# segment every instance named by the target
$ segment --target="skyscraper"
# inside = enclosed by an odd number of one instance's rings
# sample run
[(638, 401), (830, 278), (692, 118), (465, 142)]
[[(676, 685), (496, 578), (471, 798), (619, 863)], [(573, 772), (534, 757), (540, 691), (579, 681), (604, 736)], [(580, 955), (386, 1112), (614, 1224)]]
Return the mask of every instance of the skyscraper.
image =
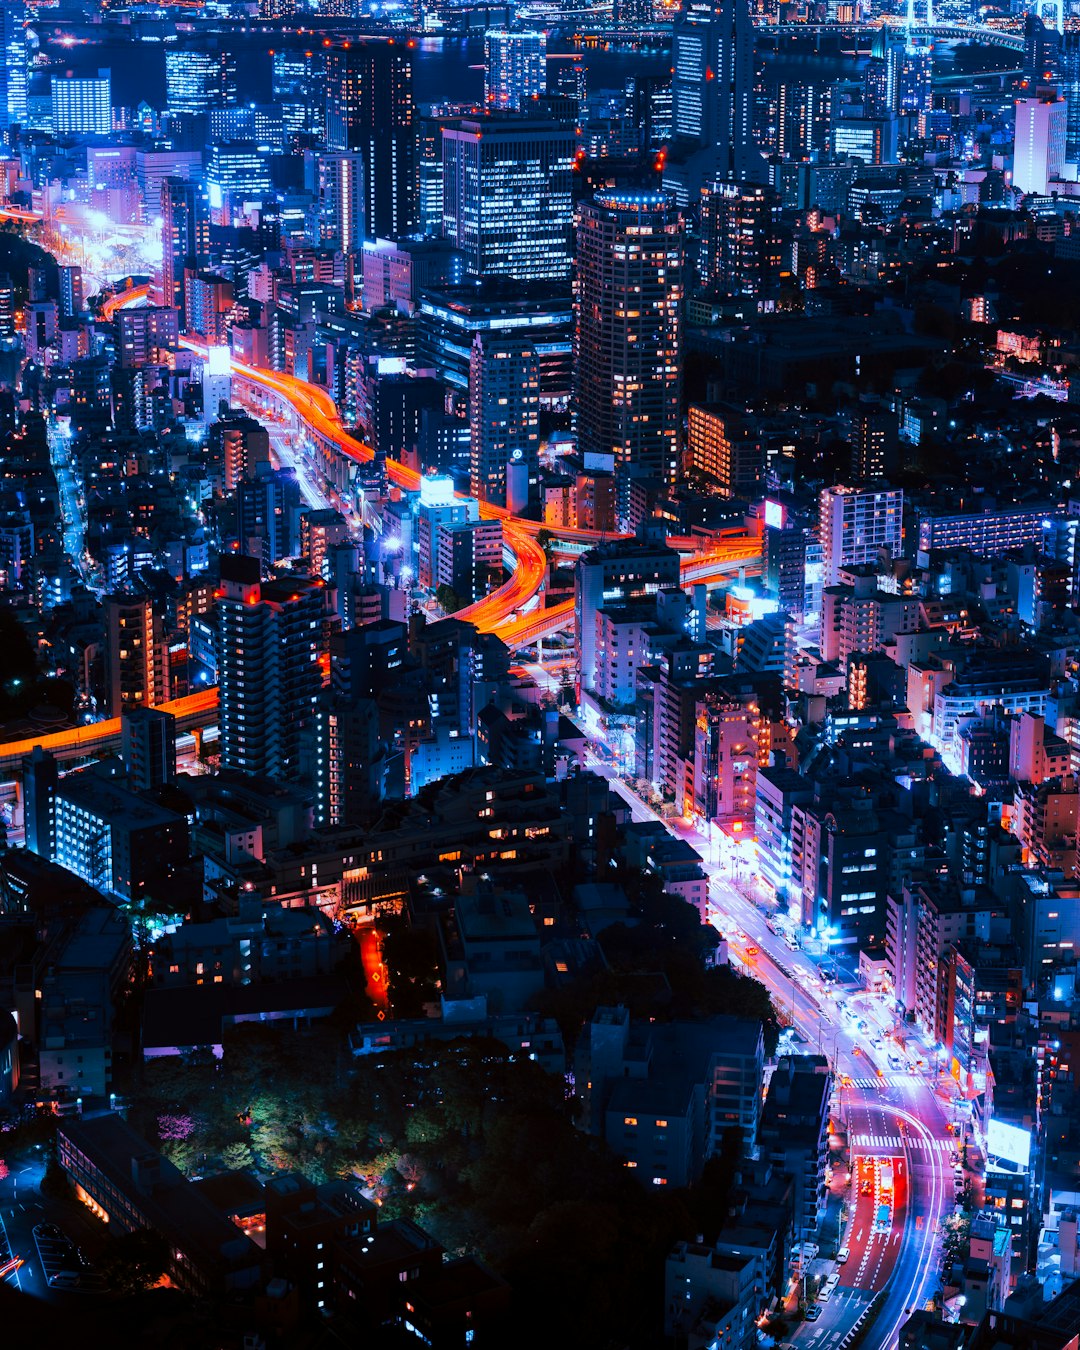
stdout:
[(399, 238), (414, 228), (417, 212), (415, 170), (416, 153), (413, 90), (413, 52), (406, 44), (367, 40), (329, 51), (326, 58), (327, 76), (326, 139), (331, 152), (359, 151), (363, 159), (367, 232), (373, 237)]
[(543, 31), (509, 31), (502, 29), (485, 33), (485, 103), (489, 108), (497, 110), (517, 110), (546, 91), (546, 60), (547, 38)]
[(478, 277), (505, 275), (521, 280), (569, 279), (571, 263), (573, 161), (577, 142), (573, 126), (559, 122), (510, 116), (463, 121), (443, 126), (443, 234), (461, 250), (467, 270)]
[(292, 577), (260, 584), (258, 561), (243, 557), (224, 557), (221, 564), (221, 593), (217, 601), (221, 765), (247, 773), (290, 780), (300, 776), (304, 731), (313, 725), (315, 707), (322, 685), (319, 660), (326, 593), (322, 584)]
[(0, 70), (0, 132), (9, 135), (13, 126), (25, 126), (27, 121), (27, 51), (25, 27), (27, 16), (25, 4), (20, 0), (0, 0), (0, 45), (2, 49), (2, 66)]
[(754, 143), (752, 131), (752, 103), (754, 72), (754, 33), (747, 0), (687, 0), (673, 29), (673, 146), (664, 170), (664, 185), (682, 206), (694, 199), (701, 183), (715, 179), (766, 181), (766, 166)]
[(1044, 194), (1048, 189), (1048, 184), (1061, 175), (1065, 161), (1067, 121), (1066, 103), (1053, 92), (1044, 90), (1035, 98), (1018, 99), (1016, 103), (1014, 142), (1013, 186), (1022, 193)]
[(171, 113), (207, 112), (211, 107), (235, 104), (238, 96), (236, 59), (232, 53), (221, 49), (198, 51), (185, 44), (177, 49), (167, 51), (165, 57), (167, 110)]
[(615, 470), (619, 484), (619, 515), (628, 520), (630, 477), (649, 477), (668, 487), (675, 482), (679, 454), (681, 305), (683, 290), (683, 219), (665, 194), (610, 192), (578, 205), (574, 356), (578, 446), (588, 465)]
[(199, 256), (207, 252), (209, 245), (209, 218), (205, 199), (199, 184), (183, 179), (170, 177), (163, 181), (161, 191), (161, 207), (163, 250), (161, 268), (161, 303), (175, 308), (180, 312), (181, 328), (185, 327), (185, 313), (184, 276), (185, 268), (195, 266)]
[(484, 500), (520, 511), (528, 502), (530, 481), (536, 481), (539, 440), (540, 361), (533, 341), (527, 337), (477, 333), (472, 346), (469, 385), (469, 417), (471, 432), (471, 493)]
[(307, 134), (321, 138), (325, 129), (325, 98), (318, 96), (324, 81), (322, 49), (301, 51), (275, 49), (272, 59), (272, 92), (275, 103), (281, 109), (286, 133), (290, 136)]

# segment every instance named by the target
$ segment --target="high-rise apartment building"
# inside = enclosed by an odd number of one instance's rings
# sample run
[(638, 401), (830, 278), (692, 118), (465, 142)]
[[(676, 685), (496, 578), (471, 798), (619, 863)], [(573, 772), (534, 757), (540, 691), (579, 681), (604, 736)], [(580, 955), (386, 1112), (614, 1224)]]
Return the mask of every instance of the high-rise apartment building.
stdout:
[(407, 44), (372, 39), (329, 50), (326, 55), (326, 139), (330, 152), (359, 152), (363, 159), (367, 230), (371, 236), (398, 238), (410, 232), (416, 224), (416, 132), (413, 93), (413, 52)]
[(682, 205), (695, 198), (700, 185), (715, 179), (766, 181), (765, 164), (753, 141), (752, 114), (754, 71), (754, 32), (747, 0), (687, 0), (674, 24), (672, 70), (673, 146), (664, 171), (664, 184)]
[(135, 791), (151, 791), (171, 782), (176, 777), (176, 718), (164, 709), (140, 706), (122, 713), (122, 757), (129, 784)]
[(76, 76), (69, 73), (63, 77), (54, 77), (51, 86), (52, 110), (52, 129), (56, 136), (108, 136), (112, 133), (111, 72), (103, 68), (93, 77)]
[(623, 541), (599, 546), (582, 555), (575, 568), (575, 611), (579, 666), (583, 689), (595, 688), (598, 653), (596, 616), (605, 606), (616, 605), (679, 586), (681, 577), (678, 553), (666, 547), (647, 547), (635, 541)]
[(163, 364), (167, 358), (166, 354), (177, 350), (179, 338), (178, 312), (168, 305), (125, 309), (118, 312), (117, 317), (119, 337), (119, 363), (122, 368), (135, 368), (148, 364)]
[(574, 127), (560, 122), (509, 116), (444, 125), (442, 132), (443, 166), (443, 234), (462, 252), (466, 269), (477, 277), (503, 275), (522, 280), (562, 280), (570, 277), (573, 168), (576, 140)]
[(860, 482), (875, 481), (889, 477), (898, 468), (899, 454), (899, 420), (895, 412), (880, 404), (862, 402), (853, 411), (851, 422), (851, 440), (852, 448), (851, 471), (853, 479)]
[(690, 404), (688, 414), (687, 466), (690, 472), (706, 477), (720, 494), (729, 497), (751, 498), (763, 490), (765, 474), (765, 447), (758, 429), (753, 420), (740, 410), (728, 405)]
[(115, 717), (133, 708), (153, 706), (168, 699), (169, 683), (168, 655), (162, 632), (160, 615), (156, 614), (150, 596), (117, 594), (105, 597), (105, 690), (110, 714)]
[(485, 33), (485, 103), (490, 109), (515, 111), (546, 92), (546, 65), (547, 37), (545, 32), (528, 30), (510, 31), (503, 29)]
[(59, 312), (61, 318), (72, 318), (80, 314), (83, 308), (83, 285), (82, 270), (80, 266), (60, 264), (58, 268), (58, 290)]
[(1048, 184), (1061, 176), (1065, 161), (1067, 122), (1067, 104), (1052, 91), (1041, 91), (1038, 97), (1017, 99), (1015, 115), (1013, 185), (1021, 193), (1043, 194), (1048, 191)]
[(225, 557), (221, 565), (221, 594), (218, 600), (218, 663), (220, 694), (220, 743), (222, 767), (288, 781), (300, 776), (305, 731), (313, 726), (316, 703), (323, 685), (319, 657), (323, 645), (326, 590), (322, 583), (292, 577), (261, 584), (257, 560), (241, 557)]
[(180, 311), (181, 329), (185, 326), (184, 269), (195, 266), (200, 256), (207, 252), (209, 247), (209, 214), (200, 185), (186, 179), (169, 177), (163, 180), (161, 188), (161, 209), (163, 250), (161, 268), (161, 302)]
[(619, 480), (619, 516), (628, 518), (630, 477), (648, 477), (667, 487), (675, 482), (679, 459), (681, 362), (681, 306), (683, 291), (683, 219), (666, 194), (610, 192), (578, 205), (577, 227), (574, 360), (578, 447), (588, 467), (613, 469)]
[(823, 558), (823, 581), (826, 586), (837, 585), (841, 568), (876, 563), (883, 552), (894, 559), (902, 552), (903, 490), (883, 487), (854, 488), (849, 486), (835, 486), (821, 490), (819, 501), (819, 533)]
[(523, 335), (476, 334), (472, 346), (469, 383), (471, 446), (470, 491), (477, 497), (518, 511), (528, 503), (531, 483), (537, 482), (539, 440), (540, 362), (533, 340)]
[(775, 223), (778, 201), (776, 193), (768, 186), (731, 182), (717, 182), (702, 191), (700, 200), (701, 244), (699, 267), (702, 283), (726, 294), (756, 296), (765, 294), (778, 283), (780, 271), (780, 245)]
[(209, 429), (209, 456), (215, 476), (219, 476), (226, 494), (235, 491), (242, 478), (255, 475), (261, 465), (268, 465), (270, 461), (269, 433), (260, 422), (242, 412), (235, 412), (212, 423)]
[(345, 253), (357, 253), (364, 245), (366, 202), (363, 155), (358, 151), (313, 155), (309, 165), (310, 187), (314, 195), (316, 216), (313, 242), (317, 247), (336, 248)]

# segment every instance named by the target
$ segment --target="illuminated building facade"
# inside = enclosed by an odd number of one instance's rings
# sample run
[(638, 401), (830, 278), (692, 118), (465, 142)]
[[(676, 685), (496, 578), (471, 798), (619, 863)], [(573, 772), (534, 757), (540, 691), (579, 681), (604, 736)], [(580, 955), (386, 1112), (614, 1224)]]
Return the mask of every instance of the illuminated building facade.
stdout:
[(523, 30), (509, 31), (502, 29), (485, 33), (485, 103), (491, 110), (516, 110), (546, 92), (546, 65), (547, 35), (542, 31)]
[(508, 119), (467, 121), (443, 126), (443, 234), (462, 252), (467, 270), (478, 277), (504, 275), (523, 281), (568, 279), (571, 265), (572, 185), (576, 139), (573, 127), (557, 122)]
[(619, 515), (625, 521), (629, 514), (629, 477), (647, 477), (666, 487), (674, 484), (679, 464), (681, 369), (681, 305), (683, 293), (683, 219), (664, 193), (602, 193), (578, 206), (574, 352), (578, 447), (586, 462), (613, 470), (619, 480)]
[(319, 663), (326, 590), (321, 584), (294, 578), (260, 584), (257, 560), (235, 556), (222, 559), (222, 594), (218, 600), (218, 658), (220, 697), (220, 741), (222, 766), (254, 775), (291, 780), (300, 776), (304, 728), (313, 728), (314, 708), (323, 682)]
[(52, 82), (52, 129), (56, 136), (109, 136), (113, 130), (111, 99), (111, 74), (109, 70), (99, 70), (96, 77), (81, 77), (69, 75), (63, 78), (54, 78)]
[(416, 223), (416, 132), (413, 93), (413, 55), (410, 45), (372, 40), (330, 50), (326, 56), (327, 95), (326, 114), (326, 141), (331, 152), (359, 152), (363, 160), (366, 201), (366, 228), (372, 236), (397, 238), (412, 231)]
[(536, 481), (539, 444), (540, 364), (533, 340), (523, 334), (508, 340), (503, 336), (477, 334), (473, 341), (469, 383), (471, 446), (470, 492), (481, 499), (518, 510), (527, 505), (530, 483)]

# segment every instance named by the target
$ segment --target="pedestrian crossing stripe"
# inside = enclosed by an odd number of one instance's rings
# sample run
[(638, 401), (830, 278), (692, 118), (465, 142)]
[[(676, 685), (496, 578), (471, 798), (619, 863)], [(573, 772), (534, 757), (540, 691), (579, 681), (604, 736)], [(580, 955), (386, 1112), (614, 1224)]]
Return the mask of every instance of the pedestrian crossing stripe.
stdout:
[(912, 1136), (905, 1140), (897, 1136), (882, 1136), (874, 1134), (857, 1134), (850, 1137), (849, 1144), (851, 1148), (876, 1148), (900, 1150), (906, 1147), (923, 1150), (939, 1151), (947, 1154), (956, 1152), (954, 1141), (940, 1139), (928, 1140), (920, 1136)]
[(902, 1086), (912, 1081), (911, 1077), (891, 1077), (887, 1076), (879, 1078), (875, 1077), (856, 1078), (851, 1080), (851, 1086), (865, 1089), (887, 1087), (897, 1087)]

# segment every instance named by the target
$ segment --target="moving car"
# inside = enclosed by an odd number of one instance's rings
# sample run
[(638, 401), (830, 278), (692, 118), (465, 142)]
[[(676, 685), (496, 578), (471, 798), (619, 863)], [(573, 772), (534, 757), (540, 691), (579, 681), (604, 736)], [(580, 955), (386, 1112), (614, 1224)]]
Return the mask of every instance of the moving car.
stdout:
[(849, 1248), (845, 1245), (838, 1250), (836, 1259), (838, 1264), (844, 1264), (849, 1259), (850, 1255)]
[(805, 1321), (815, 1321), (822, 1315), (822, 1309), (818, 1303), (808, 1308), (805, 1314)]

